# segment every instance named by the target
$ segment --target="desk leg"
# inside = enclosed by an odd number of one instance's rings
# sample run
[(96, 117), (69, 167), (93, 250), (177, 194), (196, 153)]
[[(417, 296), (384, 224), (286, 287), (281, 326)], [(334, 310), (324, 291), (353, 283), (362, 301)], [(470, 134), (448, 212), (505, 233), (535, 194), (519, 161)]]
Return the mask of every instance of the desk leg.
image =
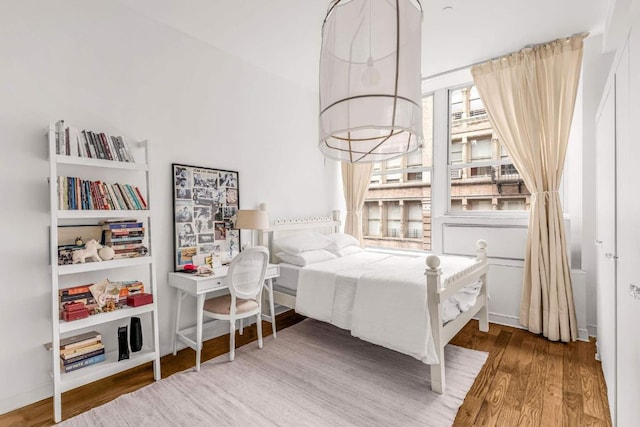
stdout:
[(203, 317), (203, 309), (205, 298), (205, 294), (201, 294), (197, 296), (197, 312), (196, 335), (196, 371), (200, 371), (200, 367), (202, 346)]
[(184, 296), (182, 290), (176, 288), (177, 294), (177, 301), (178, 303), (176, 308), (175, 317), (175, 329), (173, 339), (173, 355), (175, 356), (177, 353), (177, 345), (180, 319), (181, 315), (181, 307), (182, 301)]
[(272, 279), (267, 279), (267, 283), (269, 295), (270, 313), (271, 317), (272, 329), (274, 340), (276, 337), (276, 321), (274, 305), (273, 288), (273, 286)]

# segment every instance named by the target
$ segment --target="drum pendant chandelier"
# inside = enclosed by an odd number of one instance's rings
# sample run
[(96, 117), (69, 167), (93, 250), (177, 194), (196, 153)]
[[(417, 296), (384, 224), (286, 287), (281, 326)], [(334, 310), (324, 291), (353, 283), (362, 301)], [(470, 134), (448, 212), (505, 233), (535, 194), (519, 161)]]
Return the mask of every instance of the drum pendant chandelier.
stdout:
[(329, 158), (352, 163), (367, 163), (391, 159), (413, 151), (422, 145), (421, 42), (422, 8), (419, 0), (332, 0), (322, 27), (322, 41), (320, 59), (320, 84), (319, 149)]

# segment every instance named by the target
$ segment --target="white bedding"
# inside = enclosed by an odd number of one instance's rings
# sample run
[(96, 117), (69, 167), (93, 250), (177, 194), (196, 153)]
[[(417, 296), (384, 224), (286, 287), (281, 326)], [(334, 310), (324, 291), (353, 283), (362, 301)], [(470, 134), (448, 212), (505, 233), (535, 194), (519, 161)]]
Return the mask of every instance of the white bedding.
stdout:
[[(432, 340), (426, 301), (425, 256), (411, 257), (365, 252), (307, 266), (299, 270), (298, 286), (296, 298), (296, 312), (350, 330), (354, 336), (412, 356), (428, 364), (437, 363), (438, 360)], [(460, 312), (460, 307), (468, 309), (473, 305), (481, 286), (474, 282), (443, 304), (444, 321), (453, 320)], [(473, 267), (477, 260), (459, 257), (441, 256), (441, 265), (443, 286), (463, 272)]]
[(287, 263), (279, 263), (279, 275), (274, 281), (274, 286), (277, 288), (284, 288), (290, 290), (297, 291), (299, 272), (302, 268), (302, 267)]

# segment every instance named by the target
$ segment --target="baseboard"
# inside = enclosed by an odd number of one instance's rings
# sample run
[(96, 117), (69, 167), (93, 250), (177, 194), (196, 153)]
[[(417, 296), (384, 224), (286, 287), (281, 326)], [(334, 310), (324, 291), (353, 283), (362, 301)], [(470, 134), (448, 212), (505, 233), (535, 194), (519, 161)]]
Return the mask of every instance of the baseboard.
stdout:
[(18, 394), (12, 395), (8, 398), (0, 399), (0, 415), (5, 414), (12, 411), (34, 403), (44, 399), (49, 398), (53, 395), (53, 386), (52, 382), (47, 382), (34, 389), (29, 390)]
[[(489, 313), (489, 322), (502, 325), (514, 327), (520, 329), (526, 329), (519, 322), (519, 318), (514, 316), (507, 315), (496, 313)], [(588, 329), (580, 328), (578, 331), (578, 336), (577, 340), (588, 342), (591, 335)]]
[(519, 318), (515, 316), (507, 315), (497, 313), (489, 312), (489, 321), (492, 323), (508, 326), (514, 327), (520, 329), (525, 329), (519, 322)]
[(591, 337), (597, 337), (597, 325), (587, 325), (588, 335)]

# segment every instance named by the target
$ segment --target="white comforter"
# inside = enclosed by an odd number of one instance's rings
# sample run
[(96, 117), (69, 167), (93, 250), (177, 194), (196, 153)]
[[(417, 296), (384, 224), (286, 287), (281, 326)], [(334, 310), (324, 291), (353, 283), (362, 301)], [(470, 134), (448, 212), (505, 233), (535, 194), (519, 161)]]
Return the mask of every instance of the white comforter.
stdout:
[[(432, 337), (430, 321), (426, 300), (425, 257), (409, 257), (363, 252), (304, 267), (300, 270), (296, 300), (296, 312), (350, 330), (353, 336), (412, 356), (428, 364), (439, 363)], [(442, 281), (444, 285), (462, 272), (472, 267), (477, 260), (459, 257), (441, 257)], [(444, 306), (445, 316), (449, 311), (454, 318), (457, 314), (456, 301), (452, 299), (450, 304)]]

